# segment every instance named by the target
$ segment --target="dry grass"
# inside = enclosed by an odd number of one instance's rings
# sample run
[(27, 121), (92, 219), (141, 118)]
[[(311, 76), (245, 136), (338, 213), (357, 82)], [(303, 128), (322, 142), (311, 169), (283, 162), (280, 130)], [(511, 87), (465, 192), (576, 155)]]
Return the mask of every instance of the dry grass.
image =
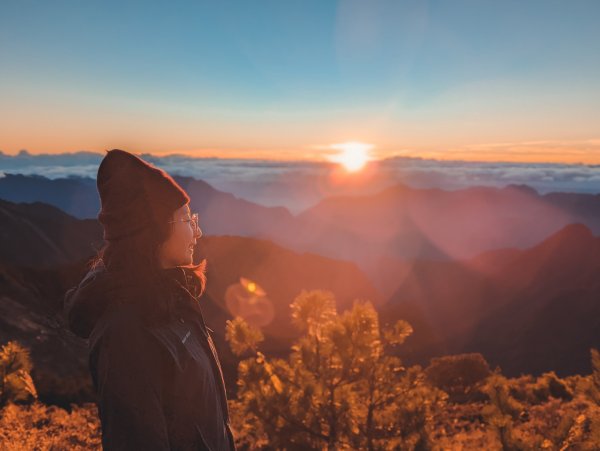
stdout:
[[(70, 413), (64, 409), (35, 402), (30, 405), (8, 404), (0, 412), (0, 449), (4, 451), (57, 450), (101, 450), (101, 435), (96, 406), (92, 404), (73, 405)], [(513, 425), (513, 435), (521, 442), (517, 449), (582, 450), (598, 449), (598, 434), (600, 413), (598, 405), (578, 395), (571, 402), (552, 398), (546, 402), (533, 406), (528, 406), (527, 415)], [(501, 450), (502, 446), (494, 429), (482, 420), (481, 413), (486, 403), (474, 403), (462, 404), (448, 403), (445, 408), (437, 412), (433, 419), (433, 430), (430, 437), (433, 450)]]
[(72, 411), (70, 412), (55, 406), (47, 406), (39, 402), (35, 402), (29, 405), (7, 404), (0, 412), (0, 449), (5, 451), (62, 450), (86, 450), (101, 449), (101, 441), (100, 424), (98, 419), (96, 406), (92, 404), (85, 404), (81, 406), (72, 405)]

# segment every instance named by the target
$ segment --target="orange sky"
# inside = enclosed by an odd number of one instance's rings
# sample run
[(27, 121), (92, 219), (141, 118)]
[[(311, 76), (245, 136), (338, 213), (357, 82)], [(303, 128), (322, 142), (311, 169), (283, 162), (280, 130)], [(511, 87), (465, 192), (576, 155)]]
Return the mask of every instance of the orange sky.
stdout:
[[(514, 162), (588, 164), (600, 164), (600, 138), (577, 141), (528, 141), (517, 143), (509, 142), (493, 143), (441, 149), (431, 148), (405, 148), (399, 149), (374, 147), (369, 153), (372, 159), (380, 159), (393, 156), (418, 157), (428, 159), (478, 161), (487, 162), (495, 161)], [(48, 153), (53, 154), (83, 150), (102, 153), (107, 149), (122, 148), (137, 153), (148, 153), (162, 156), (172, 154), (179, 154), (198, 157), (239, 158), (267, 159), (284, 161), (297, 160), (326, 161), (338, 152), (332, 149), (327, 149), (328, 145), (308, 145), (304, 148), (283, 148), (277, 147), (260, 149), (256, 148), (198, 148), (162, 149), (142, 146), (134, 140), (123, 139), (102, 147), (81, 147), (45, 146), (38, 148), (26, 148), (28, 152), (34, 154)], [(1, 149), (5, 154), (16, 155), (23, 147), (16, 147), (9, 151)]]

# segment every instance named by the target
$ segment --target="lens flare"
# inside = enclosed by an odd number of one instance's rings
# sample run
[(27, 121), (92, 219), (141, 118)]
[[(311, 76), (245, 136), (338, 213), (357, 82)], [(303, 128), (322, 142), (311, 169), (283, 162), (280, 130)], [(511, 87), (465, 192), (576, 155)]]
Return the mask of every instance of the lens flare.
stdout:
[(265, 327), (273, 321), (275, 314), (273, 303), (268, 297), (264, 289), (256, 282), (244, 277), (240, 277), (239, 282), (230, 285), (225, 292), (225, 300), (228, 311), (234, 316), (241, 316), (250, 324), (257, 327)]

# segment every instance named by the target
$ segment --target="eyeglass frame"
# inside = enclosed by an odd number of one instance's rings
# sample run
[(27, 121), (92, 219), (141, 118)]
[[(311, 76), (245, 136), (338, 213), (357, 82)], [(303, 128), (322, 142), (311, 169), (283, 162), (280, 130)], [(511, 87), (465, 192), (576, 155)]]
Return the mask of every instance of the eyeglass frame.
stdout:
[(189, 218), (177, 220), (167, 221), (168, 223), (189, 222), (193, 222), (195, 226), (194, 228), (199, 234), (197, 238), (203, 237), (203, 233), (199, 225), (199, 217), (198, 213), (192, 213)]

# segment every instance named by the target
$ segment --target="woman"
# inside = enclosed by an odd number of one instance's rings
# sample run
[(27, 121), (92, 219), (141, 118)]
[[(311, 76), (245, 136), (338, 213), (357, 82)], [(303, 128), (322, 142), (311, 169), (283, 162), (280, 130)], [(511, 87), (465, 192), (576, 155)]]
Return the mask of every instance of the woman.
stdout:
[(115, 149), (107, 152), (98, 169), (97, 186), (101, 201), (98, 218), (103, 226), (105, 245), (91, 262), (90, 270), (78, 285), (65, 294), (65, 311), (71, 331), (89, 341), (89, 367), (96, 392), (102, 431), (103, 450), (235, 450), (222, 371), (212, 338), (204, 322), (198, 299), (204, 291), (206, 260), (193, 266), (193, 248), (201, 234), (196, 215), (191, 215), (188, 195), (166, 172), (123, 150)]

